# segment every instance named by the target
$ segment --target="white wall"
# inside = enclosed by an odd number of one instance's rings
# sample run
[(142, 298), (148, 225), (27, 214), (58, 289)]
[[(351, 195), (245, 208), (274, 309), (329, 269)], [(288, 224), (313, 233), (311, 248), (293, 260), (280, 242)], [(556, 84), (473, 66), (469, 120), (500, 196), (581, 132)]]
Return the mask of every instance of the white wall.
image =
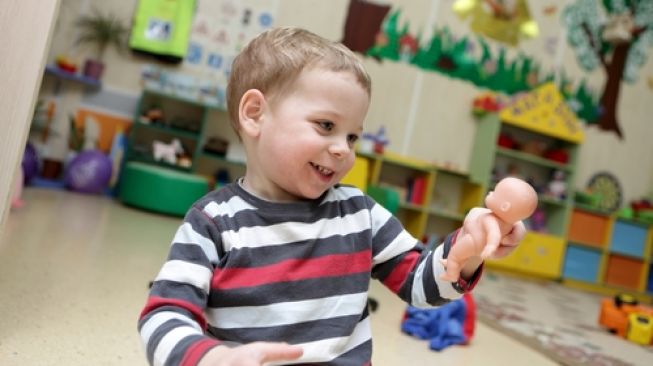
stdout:
[[(367, 130), (374, 131), (384, 124), (391, 140), (390, 150), (428, 160), (451, 163), (463, 169), (467, 169), (476, 123), (469, 113), (472, 98), (481, 91), (470, 83), (449, 78), (438, 73), (422, 71), (405, 64), (366, 59), (365, 63), (373, 79), (372, 105), (367, 120)], [(636, 85), (623, 84), (618, 113), (626, 140), (621, 141), (614, 134), (602, 132), (593, 127), (586, 128), (586, 138), (581, 150), (576, 186), (582, 189), (594, 173), (604, 170), (614, 173), (621, 180), (626, 201), (639, 198), (649, 192), (653, 183), (653, 145), (650, 140), (653, 130), (650, 117), (653, 113), (653, 93), (646, 83), (647, 78), (653, 77), (653, 48), (651, 48), (648, 63), (639, 72), (640, 80)], [(521, 42), (521, 51), (537, 59), (546, 71), (561, 64), (574, 81), (586, 77), (595, 90), (601, 90), (604, 78), (600, 69), (587, 76), (577, 65), (574, 51), (567, 46), (560, 20), (560, 13), (569, 0), (556, 1), (557, 14), (545, 15), (542, 9), (552, 3), (530, 0), (531, 12), (540, 25), (541, 37)], [(349, 0), (279, 0), (276, 24), (301, 26), (333, 40), (341, 40)], [(388, 3), (402, 10), (403, 19), (409, 21), (411, 30), (429, 30), (428, 24), (450, 27), (452, 33), (459, 35), (470, 34), (468, 24), (462, 22), (452, 13), (450, 0), (380, 0), (376, 3)], [(109, 2), (97, 0), (63, 0), (61, 14), (50, 54), (50, 60), (58, 53), (74, 52), (82, 59), (84, 50), (71, 48), (71, 41), (74, 37), (73, 18), (85, 7), (92, 6), (121, 15), (129, 21), (137, 0), (116, 0)], [(137, 92), (140, 88), (138, 83), (142, 59), (109, 50), (106, 56), (108, 66), (103, 81), (106, 86)], [(557, 38), (560, 46), (552, 48), (546, 44)]]

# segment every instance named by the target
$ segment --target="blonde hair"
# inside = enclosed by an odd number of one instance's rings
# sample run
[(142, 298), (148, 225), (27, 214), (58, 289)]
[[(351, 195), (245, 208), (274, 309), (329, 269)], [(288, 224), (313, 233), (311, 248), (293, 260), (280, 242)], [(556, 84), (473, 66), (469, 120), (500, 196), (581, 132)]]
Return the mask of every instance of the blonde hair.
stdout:
[(256, 89), (269, 97), (289, 86), (300, 74), (307, 67), (317, 67), (336, 72), (351, 72), (370, 96), (371, 90), (371, 81), (359, 58), (343, 44), (328, 40), (306, 30), (292, 27), (281, 27), (267, 30), (250, 41), (235, 58), (233, 62), (227, 88), (227, 106), (232, 126), (238, 134), (239, 127), (239, 107), (240, 99), (247, 90)]

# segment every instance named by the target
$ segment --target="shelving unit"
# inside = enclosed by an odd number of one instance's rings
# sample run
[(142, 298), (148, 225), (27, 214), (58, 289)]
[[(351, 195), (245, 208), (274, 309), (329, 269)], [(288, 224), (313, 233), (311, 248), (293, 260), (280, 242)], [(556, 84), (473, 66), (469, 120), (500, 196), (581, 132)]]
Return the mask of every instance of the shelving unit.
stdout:
[[(576, 166), (578, 145), (583, 139), (582, 131), (572, 112), (568, 109), (561, 96), (553, 84), (546, 84), (523, 97), (497, 114), (489, 114), (479, 120), (470, 165), (470, 180), (482, 186), (483, 195), (492, 190), (497, 181), (504, 176), (513, 175), (515, 170), (521, 178), (532, 182), (540, 190), (538, 210), (547, 220), (543, 228), (537, 228), (533, 220), (529, 228), (538, 229), (529, 231), (520, 246), (507, 258), (487, 261), (489, 266), (510, 271), (515, 271), (547, 278), (559, 278), (565, 246), (565, 240), (572, 203), (572, 195), (570, 191), (573, 186)], [(566, 163), (557, 162), (529, 152), (497, 146), (500, 135), (510, 136), (519, 144), (527, 144), (558, 148), (568, 156)], [(564, 173), (565, 184), (568, 189), (567, 196), (560, 198), (548, 195), (543, 188), (556, 170)]]
[(392, 189), (399, 192), (400, 199), (399, 208), (396, 215), (409, 233), (419, 239), (427, 235), (443, 236), (460, 227), (467, 211), (478, 204), (480, 200), (481, 189), (479, 185), (470, 183), (466, 173), (435, 165), (429, 162), (411, 158), (388, 152), (381, 154), (371, 154), (358, 152), (358, 157), (366, 160), (370, 171), (366, 181), (369, 186), (380, 186)]
[(564, 283), (570, 286), (611, 295), (623, 292), (628, 293), (650, 303), (653, 299), (653, 274), (651, 273), (653, 264), (653, 225), (625, 219), (586, 207), (574, 207), (569, 226), (567, 248), (562, 275)]
[[(182, 171), (213, 176), (217, 166), (232, 169), (244, 170), (244, 163), (239, 161), (232, 161), (221, 155), (203, 150), (207, 139), (206, 126), (210, 114), (215, 111), (223, 111), (220, 107), (200, 102), (183, 96), (168, 94), (162, 91), (145, 88), (142, 93), (130, 132), (126, 161), (137, 161)], [(155, 139), (169, 144), (175, 138), (179, 139), (185, 150), (191, 158), (191, 166), (182, 166), (169, 164), (161, 161), (155, 161), (152, 150), (152, 143)], [(150, 108), (159, 108), (163, 113), (163, 120), (155, 123), (143, 123), (140, 116)]]

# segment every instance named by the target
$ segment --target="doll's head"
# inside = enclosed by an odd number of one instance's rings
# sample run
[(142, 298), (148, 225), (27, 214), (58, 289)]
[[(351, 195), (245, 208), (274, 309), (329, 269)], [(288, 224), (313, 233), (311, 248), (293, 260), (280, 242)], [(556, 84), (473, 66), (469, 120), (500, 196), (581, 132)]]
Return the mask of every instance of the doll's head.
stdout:
[(485, 200), (486, 207), (488, 208), (496, 215), (504, 221), (510, 223), (515, 223), (532, 215), (537, 206), (538, 201), (537, 194), (530, 184), (520, 179), (512, 177), (507, 177), (498, 182), (494, 190), (489, 193)]

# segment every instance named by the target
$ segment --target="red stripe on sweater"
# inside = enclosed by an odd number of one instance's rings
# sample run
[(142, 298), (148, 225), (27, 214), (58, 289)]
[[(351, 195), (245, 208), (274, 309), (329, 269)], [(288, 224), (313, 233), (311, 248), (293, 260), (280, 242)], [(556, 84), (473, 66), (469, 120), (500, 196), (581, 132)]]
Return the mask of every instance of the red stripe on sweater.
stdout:
[(398, 293), (400, 289), (404, 283), (407, 277), (412, 270), (415, 266), (419, 258), (420, 253), (414, 251), (410, 251), (402, 260), (393, 270), (383, 282), (385, 286), (395, 293)]
[(204, 355), (211, 349), (221, 343), (217, 340), (211, 339), (204, 339), (191, 345), (187, 350), (184, 356), (181, 361), (180, 366), (196, 366)]
[(203, 314), (203, 311), (200, 307), (196, 306), (189, 302), (178, 299), (174, 299), (150, 296), (144, 308), (141, 313), (140, 317), (141, 319), (146, 315), (158, 308), (166, 306), (173, 306), (185, 309), (192, 313), (195, 319), (200, 325), (202, 329), (206, 329), (207, 324)]
[(329, 255), (317, 258), (307, 259), (291, 259), (270, 265), (253, 268), (246, 268), (238, 267), (215, 270), (212, 280), (212, 289), (230, 289), (256, 286), (275, 283), (303, 280), (317, 278), (341, 276), (370, 271), (372, 262), (370, 249), (355, 253)]

